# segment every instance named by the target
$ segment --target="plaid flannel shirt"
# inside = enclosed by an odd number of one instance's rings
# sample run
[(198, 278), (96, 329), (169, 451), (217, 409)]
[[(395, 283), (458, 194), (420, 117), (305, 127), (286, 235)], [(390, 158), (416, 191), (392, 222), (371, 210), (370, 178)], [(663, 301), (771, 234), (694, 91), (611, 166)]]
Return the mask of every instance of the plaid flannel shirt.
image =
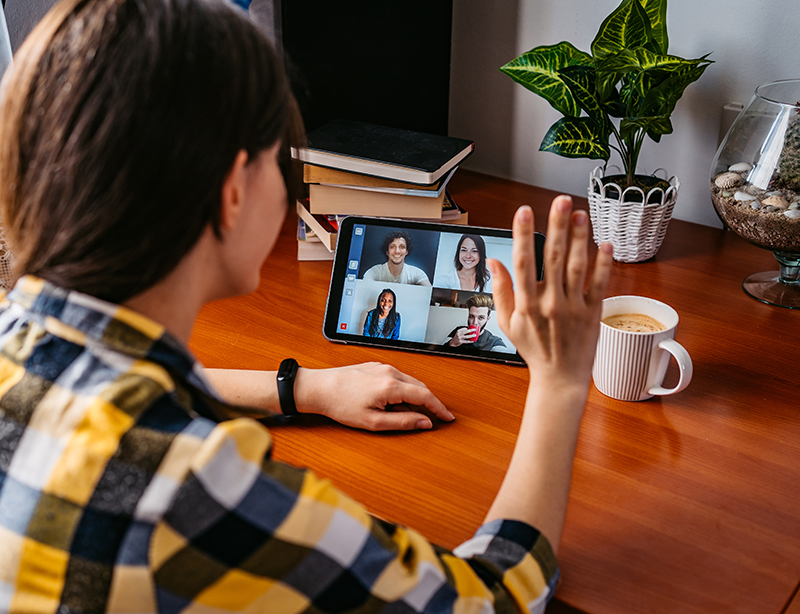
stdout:
[(0, 303), (0, 612), (51, 613), (247, 612), (282, 613), (357, 612), (368, 613), (542, 611), (559, 575), (548, 541), (527, 524), (509, 521), (490, 522), (453, 553), (432, 545), (415, 531), (374, 519), (364, 508), (310, 472), (272, 461), (269, 429), (250, 418), (214, 421), (226, 407), (206, 382), (201, 367), (184, 347), (158, 324), (127, 309), (26, 276)]

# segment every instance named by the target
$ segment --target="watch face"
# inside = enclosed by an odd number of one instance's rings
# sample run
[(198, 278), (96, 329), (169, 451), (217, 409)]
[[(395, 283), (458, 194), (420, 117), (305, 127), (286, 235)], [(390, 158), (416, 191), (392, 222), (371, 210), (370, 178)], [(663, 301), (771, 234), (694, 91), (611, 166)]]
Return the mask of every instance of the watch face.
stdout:
[(285, 359), (280, 365), (277, 376), (278, 381), (284, 381), (294, 376), (296, 372), (298, 367), (298, 363), (293, 359)]

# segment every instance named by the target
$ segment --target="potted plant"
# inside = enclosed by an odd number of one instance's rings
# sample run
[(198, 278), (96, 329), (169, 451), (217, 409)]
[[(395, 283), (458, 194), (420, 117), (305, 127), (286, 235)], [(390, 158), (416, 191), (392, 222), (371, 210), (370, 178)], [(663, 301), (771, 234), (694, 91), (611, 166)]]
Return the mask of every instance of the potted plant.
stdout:
[[(534, 48), (501, 67), (501, 71), (546, 100), (563, 115), (548, 131), (539, 148), (565, 157), (604, 160), (590, 175), (589, 197), (594, 237), (597, 243), (612, 241), (617, 261), (635, 262), (652, 257), (660, 246), (676, 199), (679, 183), (675, 177), (669, 180), (637, 174), (638, 157), (646, 135), (656, 142), (673, 130), (670, 116), (686, 87), (700, 77), (711, 62), (706, 56), (690, 60), (668, 54), (668, 39), (666, 19), (667, 0), (623, 0), (602, 23), (588, 53), (579, 50), (568, 42)], [(604, 176), (612, 150), (618, 152), (624, 171), (623, 176)]]

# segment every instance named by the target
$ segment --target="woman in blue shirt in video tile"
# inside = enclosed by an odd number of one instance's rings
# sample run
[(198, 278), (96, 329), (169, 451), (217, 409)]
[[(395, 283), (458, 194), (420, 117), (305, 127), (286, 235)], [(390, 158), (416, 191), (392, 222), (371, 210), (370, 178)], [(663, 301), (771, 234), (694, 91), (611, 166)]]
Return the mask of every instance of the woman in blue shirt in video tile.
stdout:
[(396, 308), (396, 294), (390, 289), (387, 288), (382, 290), (378, 297), (375, 308), (368, 312), (363, 331), (363, 336), (374, 337), (380, 337), (394, 340), (399, 339), (399, 334), (401, 323), (401, 317)]
[(455, 269), (443, 275), (437, 275), (434, 281), (434, 287), (469, 291), (491, 292), (491, 275), (486, 264), (486, 249), (484, 239), (478, 235), (464, 234), (460, 239), (456, 248), (454, 259)]

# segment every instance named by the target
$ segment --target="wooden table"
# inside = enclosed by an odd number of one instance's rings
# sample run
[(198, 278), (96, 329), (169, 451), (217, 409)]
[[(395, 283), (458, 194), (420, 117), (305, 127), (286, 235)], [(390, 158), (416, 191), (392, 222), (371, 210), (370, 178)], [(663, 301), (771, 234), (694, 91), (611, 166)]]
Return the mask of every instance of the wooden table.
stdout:
[[(686, 392), (638, 403), (614, 401), (591, 389), (578, 447), (569, 509), (560, 555), (563, 577), (553, 610), (576, 608), (594, 614), (677, 612), (798, 613), (800, 606), (800, 312), (761, 304), (743, 293), (740, 282), (750, 273), (778, 268), (770, 253), (749, 245), (730, 232), (673, 220), (658, 256), (642, 264), (615, 264), (608, 295), (642, 294), (671, 304), (681, 316), (677, 337), (694, 360), (694, 378)], [(431, 540), (451, 548), (471, 536), (481, 522), (499, 486), (515, 442), (527, 381), (526, 369), (461, 359), (331, 344), (320, 333), (331, 266), (329, 262), (297, 262), (294, 218), (288, 219), (271, 259), (263, 266), (261, 289), (252, 295), (208, 305), (201, 314), (190, 345), (206, 366), (274, 370), (283, 357), (294, 356), (306, 367), (331, 367), (373, 360), (387, 362), (424, 381), (458, 418), (424, 433), (373, 434), (343, 427), (321, 418), (308, 418), (303, 426), (274, 428), (276, 458), (315, 470), (364, 503), (374, 514), (417, 528)], [(554, 193), (534, 187), (460, 170), (451, 183), (455, 200), (469, 211), (471, 224), (508, 228), (517, 205), (527, 203), (535, 208), (538, 230), (545, 231), (545, 214)], [(586, 199), (576, 198), (577, 206), (586, 207)], [(670, 371), (667, 384), (678, 375)]]

